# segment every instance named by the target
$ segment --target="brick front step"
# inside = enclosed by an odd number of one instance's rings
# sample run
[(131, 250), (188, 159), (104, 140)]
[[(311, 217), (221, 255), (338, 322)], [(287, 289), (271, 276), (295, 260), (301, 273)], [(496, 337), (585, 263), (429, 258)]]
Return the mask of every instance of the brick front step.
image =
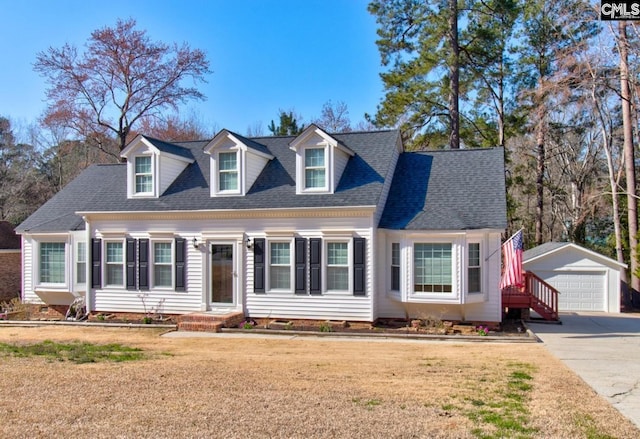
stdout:
[(217, 333), (224, 327), (224, 323), (220, 321), (215, 322), (211, 321), (210, 322), (198, 321), (187, 321), (183, 322), (178, 322), (178, 330), (181, 331), (206, 332), (213, 332)]
[(196, 313), (177, 316), (178, 330), (189, 331), (219, 332), (222, 327), (236, 327), (245, 320), (243, 312), (236, 312), (222, 315), (216, 314)]

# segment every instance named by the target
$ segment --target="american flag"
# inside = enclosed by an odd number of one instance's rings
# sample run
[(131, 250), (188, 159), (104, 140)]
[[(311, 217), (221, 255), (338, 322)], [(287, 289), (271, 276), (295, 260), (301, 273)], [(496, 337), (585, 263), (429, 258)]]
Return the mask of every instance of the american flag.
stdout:
[(524, 285), (523, 271), (522, 266), (523, 242), (523, 234), (521, 229), (502, 245), (504, 260), (504, 271), (500, 283), (500, 288), (502, 289), (509, 286), (520, 286)]

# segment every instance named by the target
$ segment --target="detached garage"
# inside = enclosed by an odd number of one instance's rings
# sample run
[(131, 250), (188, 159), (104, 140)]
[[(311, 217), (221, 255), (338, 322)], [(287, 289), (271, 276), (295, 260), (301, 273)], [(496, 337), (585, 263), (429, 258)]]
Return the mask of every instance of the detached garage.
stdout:
[(620, 312), (620, 272), (627, 267), (612, 259), (573, 243), (564, 243), (550, 242), (526, 251), (523, 255), (523, 269), (534, 273), (559, 291), (559, 311), (589, 311)]

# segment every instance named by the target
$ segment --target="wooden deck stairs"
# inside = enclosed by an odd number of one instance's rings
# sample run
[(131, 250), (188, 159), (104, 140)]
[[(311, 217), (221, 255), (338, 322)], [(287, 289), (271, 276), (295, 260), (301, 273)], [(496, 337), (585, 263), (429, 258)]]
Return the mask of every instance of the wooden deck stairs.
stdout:
[(236, 327), (244, 321), (244, 313), (240, 312), (233, 312), (235, 313), (222, 314), (200, 313), (194, 313), (181, 315), (177, 319), (177, 327), (179, 331), (217, 332), (220, 332), (222, 328)]
[(540, 278), (532, 272), (527, 271), (525, 274), (525, 283), (523, 287), (512, 286), (502, 289), (502, 307), (510, 311), (515, 310), (526, 310), (527, 314), (531, 308), (544, 319), (548, 321), (559, 321), (558, 306), (558, 296), (559, 292), (553, 287)]

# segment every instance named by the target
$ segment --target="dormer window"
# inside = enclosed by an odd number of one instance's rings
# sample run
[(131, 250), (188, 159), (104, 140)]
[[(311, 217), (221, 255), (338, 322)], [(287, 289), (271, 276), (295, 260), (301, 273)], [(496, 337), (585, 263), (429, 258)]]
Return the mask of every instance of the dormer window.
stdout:
[(219, 191), (222, 192), (227, 191), (232, 192), (236, 192), (239, 190), (238, 167), (237, 152), (220, 152), (218, 155), (218, 173)]
[(137, 156), (135, 159), (135, 194), (149, 194), (153, 192), (152, 156)]
[(210, 185), (212, 197), (227, 196), (245, 196), (269, 161), (274, 158), (266, 147), (256, 142), (226, 130), (222, 130), (204, 147), (204, 152), (210, 155)]
[(326, 189), (326, 169), (325, 148), (309, 148), (305, 150), (305, 189)]
[(159, 198), (184, 170), (187, 166), (195, 161), (192, 152), (187, 148), (148, 137), (138, 135), (119, 155), (127, 161), (127, 198), (131, 199), (142, 198)]
[(291, 149), (296, 153), (296, 194), (333, 194), (336, 190), (349, 159), (355, 155), (353, 151), (335, 138), (329, 135), (312, 123), (297, 137), (289, 144)]

